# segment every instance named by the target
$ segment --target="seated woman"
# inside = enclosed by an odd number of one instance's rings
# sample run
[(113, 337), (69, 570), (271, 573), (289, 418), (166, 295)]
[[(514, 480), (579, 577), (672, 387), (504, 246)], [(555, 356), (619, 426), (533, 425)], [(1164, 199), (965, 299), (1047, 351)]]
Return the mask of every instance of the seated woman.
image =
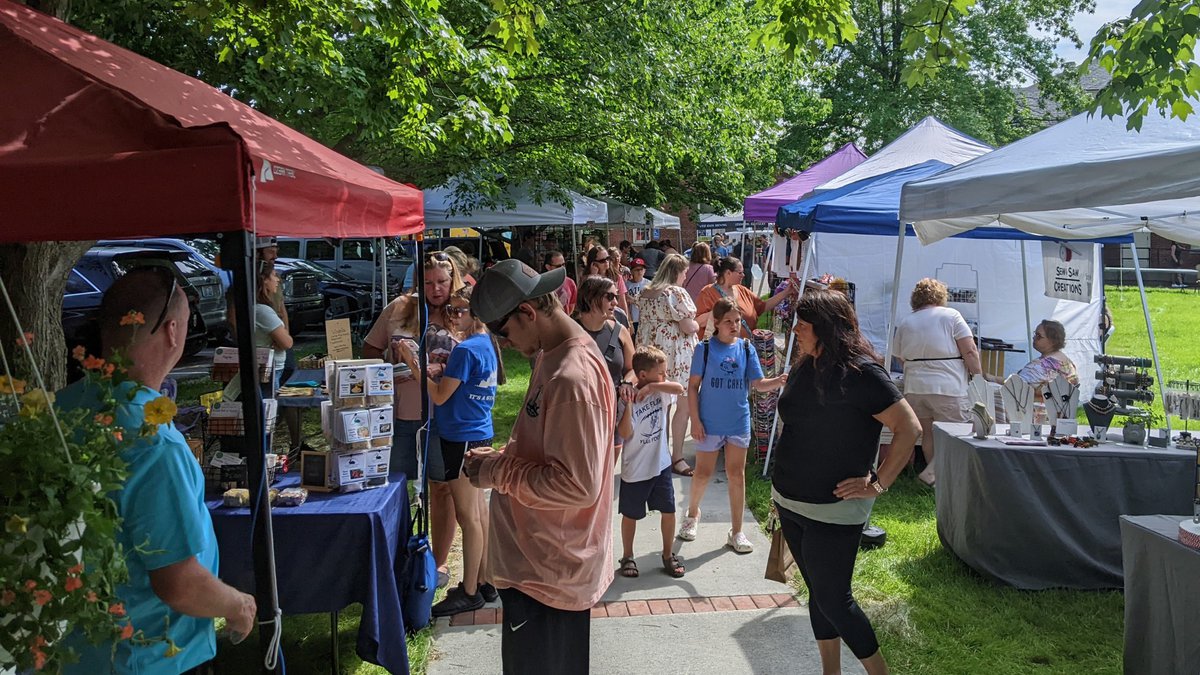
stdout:
[(1079, 381), (1075, 364), (1062, 352), (1066, 341), (1066, 333), (1063, 324), (1057, 321), (1047, 319), (1039, 323), (1032, 336), (1032, 346), (1040, 355), (1020, 369), (1017, 374), (1024, 381), (1035, 388), (1050, 382), (1061, 375), (1074, 385), (1078, 385)]

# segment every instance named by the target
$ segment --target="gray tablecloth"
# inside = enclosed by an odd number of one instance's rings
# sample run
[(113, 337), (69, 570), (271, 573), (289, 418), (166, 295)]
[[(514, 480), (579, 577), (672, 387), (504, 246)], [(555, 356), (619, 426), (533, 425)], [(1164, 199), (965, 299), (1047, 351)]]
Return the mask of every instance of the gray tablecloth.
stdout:
[(935, 432), (936, 510), (939, 536), (946, 547), (983, 576), (1023, 589), (1069, 588), (1086, 589), (1121, 588), (1123, 584), (1119, 516), (1191, 512), (1195, 456), (1191, 451), (1143, 448), (1112, 442), (1093, 448), (1007, 446), (994, 438), (982, 441), (970, 437), (969, 425), (937, 423)]
[(1200, 552), (1183, 545), (1177, 540), (1178, 522), (1188, 516), (1146, 516), (1121, 516), (1120, 525), (1125, 575), (1125, 597), (1124, 672), (1130, 675), (1153, 674), (1200, 674)]

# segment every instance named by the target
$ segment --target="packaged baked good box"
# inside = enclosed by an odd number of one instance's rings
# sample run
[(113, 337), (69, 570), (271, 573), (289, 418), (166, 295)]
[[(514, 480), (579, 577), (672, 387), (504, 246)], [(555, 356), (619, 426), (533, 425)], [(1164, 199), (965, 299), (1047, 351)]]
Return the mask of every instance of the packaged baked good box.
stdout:
[(333, 460), (330, 466), (329, 486), (338, 488), (343, 491), (348, 491), (347, 488), (360, 489), (367, 479), (367, 452), (340, 452), (333, 455)]
[[(380, 359), (357, 359), (347, 360), (326, 361), (325, 367), (330, 399), (335, 409), (370, 407), (372, 399), (383, 398), (371, 396), (369, 389), (369, 380), (373, 366), (391, 366)], [(389, 378), (385, 400), (379, 401), (385, 403), (391, 401), (393, 386)], [(380, 372), (391, 372), (383, 368)]]
[(367, 395), (376, 398), (386, 398), (391, 399), (394, 395), (394, 366), (388, 362), (367, 366)]
[(368, 409), (348, 409), (335, 411), (333, 429), (333, 440), (339, 443), (352, 445), (359, 443), (368, 443), (371, 439), (371, 415)]
[(390, 446), (381, 448), (374, 448), (366, 453), (367, 478), (371, 479), (388, 476), (389, 471), (391, 450)]
[(393, 407), (391, 405), (371, 408), (369, 414), (370, 435), (372, 439), (387, 439), (389, 445), (391, 440), (393, 431)]
[[(217, 347), (214, 351), (212, 377), (215, 382), (228, 383), (239, 373), (239, 358), (238, 349), (233, 347)], [(258, 377), (260, 382), (265, 383), (270, 382), (274, 367), (274, 352), (268, 348), (256, 348), (256, 359), (258, 366)]]

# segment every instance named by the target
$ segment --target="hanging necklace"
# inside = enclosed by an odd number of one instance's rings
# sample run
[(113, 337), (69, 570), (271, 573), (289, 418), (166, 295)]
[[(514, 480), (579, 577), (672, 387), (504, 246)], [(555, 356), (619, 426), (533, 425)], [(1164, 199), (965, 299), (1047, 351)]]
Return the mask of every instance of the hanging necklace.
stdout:
[(1023, 418), (1032, 397), (1032, 388), (1018, 378), (1014, 378), (1006, 382), (1004, 386), (1014, 401), (1018, 417)]

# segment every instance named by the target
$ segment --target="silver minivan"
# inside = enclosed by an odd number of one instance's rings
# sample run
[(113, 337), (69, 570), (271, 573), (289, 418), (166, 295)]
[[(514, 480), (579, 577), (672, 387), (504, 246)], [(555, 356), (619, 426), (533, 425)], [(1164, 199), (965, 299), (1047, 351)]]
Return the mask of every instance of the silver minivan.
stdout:
[[(304, 259), (342, 273), (364, 283), (379, 282), (383, 259), (376, 254), (380, 240), (372, 238), (320, 239), (306, 239), (278, 237), (279, 257)], [(397, 239), (385, 239), (388, 282), (388, 296), (393, 297), (412, 285), (413, 260)]]

